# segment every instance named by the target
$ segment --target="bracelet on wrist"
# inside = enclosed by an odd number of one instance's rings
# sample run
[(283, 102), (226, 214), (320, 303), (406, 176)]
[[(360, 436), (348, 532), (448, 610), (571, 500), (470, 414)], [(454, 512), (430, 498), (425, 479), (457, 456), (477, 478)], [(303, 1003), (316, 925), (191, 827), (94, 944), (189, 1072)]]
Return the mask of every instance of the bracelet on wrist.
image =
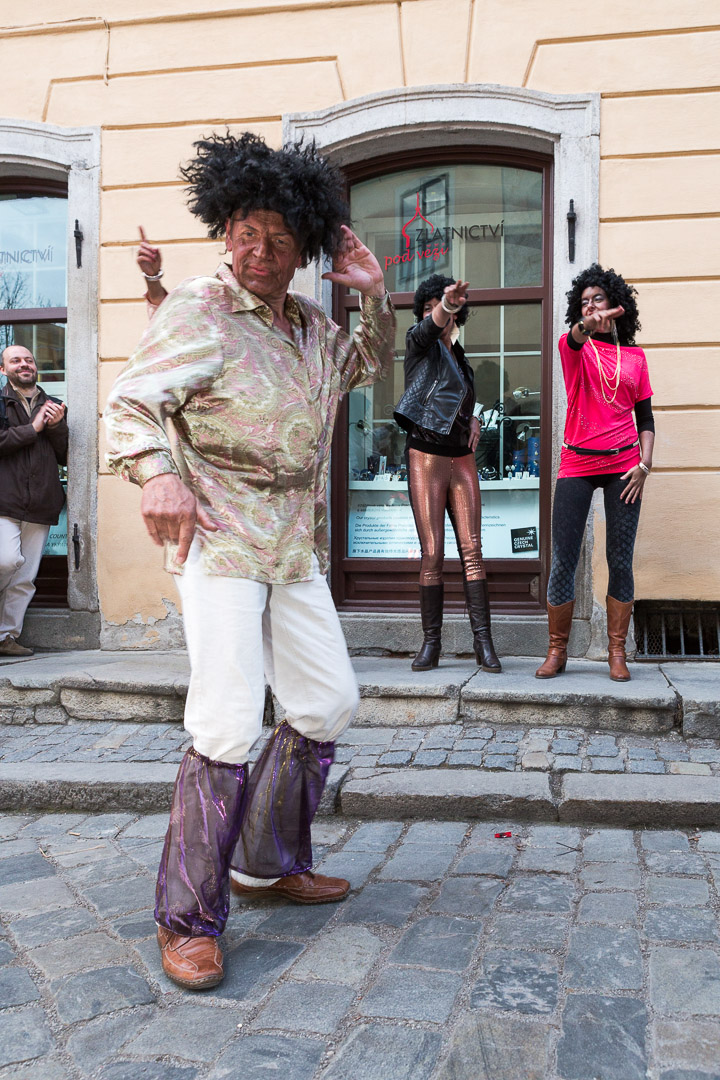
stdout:
[(146, 273), (141, 271), (143, 275), (147, 281), (159, 281), (163, 277), (164, 271), (162, 268), (154, 275), (150, 275)]
[(456, 305), (453, 305), (447, 302), (445, 295), (443, 294), (441, 301), (441, 307), (446, 313), (451, 315), (455, 314), (461, 310), (464, 305), (464, 302)]
[(651, 470), (651, 465), (649, 468), (643, 461), (639, 461), (638, 465), (645, 475), (649, 477)]
[(580, 319), (577, 324), (577, 328), (582, 335), (588, 337), (590, 336), (590, 331), (585, 328), (584, 320)]

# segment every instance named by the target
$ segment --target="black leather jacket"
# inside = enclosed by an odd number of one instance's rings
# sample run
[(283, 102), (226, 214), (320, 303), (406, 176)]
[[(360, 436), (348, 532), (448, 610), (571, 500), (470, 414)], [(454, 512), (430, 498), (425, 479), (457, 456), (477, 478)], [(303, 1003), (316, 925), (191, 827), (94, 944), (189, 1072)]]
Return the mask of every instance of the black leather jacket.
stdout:
[(439, 435), (449, 434), (467, 391), (468, 381), (474, 388), (474, 377), (472, 369), (467, 363), (462, 347), (456, 342), (449, 353), (442, 349), (440, 343), (441, 328), (428, 316), (408, 329), (404, 364), (405, 378), (405, 390), (395, 409), (394, 418), (403, 429), (411, 431), (416, 427), (431, 431)]

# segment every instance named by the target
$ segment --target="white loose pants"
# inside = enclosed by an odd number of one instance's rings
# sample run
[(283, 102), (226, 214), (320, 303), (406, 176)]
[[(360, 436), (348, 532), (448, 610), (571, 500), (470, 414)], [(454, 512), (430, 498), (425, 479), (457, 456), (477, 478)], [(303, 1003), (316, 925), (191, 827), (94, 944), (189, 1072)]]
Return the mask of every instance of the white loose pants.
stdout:
[(206, 574), (199, 566), (196, 551), (192, 548), (183, 575), (176, 579), (182, 599), (185, 634), (192, 669), (185, 713), (185, 729), (191, 734), (195, 751), (215, 761), (237, 764), (247, 761), (251, 747), (261, 734), (266, 679), (285, 712), (286, 721), (301, 734), (315, 741), (335, 741), (350, 723), (359, 703), (357, 682), (332, 597), (314, 557), (312, 580), (284, 585)]
[(20, 636), (26, 611), (35, 591), (34, 581), (37, 574), (49, 531), (49, 525), (31, 523), (6, 517), (0, 517), (0, 642), (9, 635), (15, 638)]

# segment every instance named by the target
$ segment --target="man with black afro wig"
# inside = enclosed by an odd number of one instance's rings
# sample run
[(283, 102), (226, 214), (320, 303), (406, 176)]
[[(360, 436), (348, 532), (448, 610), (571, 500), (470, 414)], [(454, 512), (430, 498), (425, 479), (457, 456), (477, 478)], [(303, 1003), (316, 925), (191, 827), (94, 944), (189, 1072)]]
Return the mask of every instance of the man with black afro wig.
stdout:
[[(152, 540), (167, 547), (167, 567), (178, 576), (191, 672), (184, 723), (194, 742), (180, 765), (157, 885), (155, 914), (164, 972), (180, 986), (199, 990), (221, 982), (224, 963), (218, 942), (228, 916), (230, 886), (243, 897), (275, 895), (304, 904), (343, 900), (349, 882), (313, 874), (310, 829), (334, 755), (334, 742), (351, 721), (358, 704), (357, 683), (325, 576), (328, 567), (326, 494), (330, 444), (339, 401), (344, 392), (384, 377), (393, 360), (395, 320), (377, 259), (349, 228), (342, 175), (311, 145), (294, 144), (275, 151), (254, 134), (224, 134), (200, 140), (195, 158), (183, 168), (191, 211), (205, 223), (212, 238), (224, 237), (230, 260), (210, 276), (191, 278), (160, 300), (151, 324), (111, 393), (106, 412), (110, 469), (142, 487), (141, 511)], [(337, 326), (314, 300), (288, 289), (295, 270), (324, 255), (333, 258), (324, 278), (361, 292), (361, 318), (352, 336)], [(262, 728), (267, 680), (285, 714), (251, 771), (248, 758)], [(147, 267), (160, 266), (157, 250), (144, 242)], [(165, 427), (169, 423), (178, 436), (174, 455)]]

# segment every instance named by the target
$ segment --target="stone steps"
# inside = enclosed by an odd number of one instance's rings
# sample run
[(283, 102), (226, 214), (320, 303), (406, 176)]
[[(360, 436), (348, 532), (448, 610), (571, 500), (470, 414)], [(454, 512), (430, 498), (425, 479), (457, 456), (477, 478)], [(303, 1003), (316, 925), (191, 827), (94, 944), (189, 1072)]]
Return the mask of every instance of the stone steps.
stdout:
[[(412, 673), (407, 659), (358, 657), (354, 661), (361, 689), (361, 705), (354, 725), (362, 727), (419, 726), (454, 723), (518, 727), (557, 726), (642, 734), (663, 733), (679, 727), (687, 737), (720, 737), (720, 706), (717, 699), (720, 674), (717, 664), (633, 664), (630, 683), (611, 683), (605, 663), (572, 660), (567, 674), (547, 682), (533, 678), (538, 658), (505, 658), (502, 675), (483, 674), (471, 660), (448, 659), (430, 673)], [(63, 724), (73, 720), (124, 722), (181, 722), (189, 675), (188, 660), (183, 652), (132, 653), (95, 651), (38, 655), (29, 659), (0, 661), (0, 724)]]
[[(606, 665), (574, 660), (566, 676), (546, 682), (534, 679), (535, 658), (507, 658), (501, 675), (484, 674), (471, 662), (452, 658), (430, 673), (412, 674), (407, 659), (360, 657), (354, 660), (362, 695), (357, 722), (340, 740), (322, 811), (362, 817), (512, 818), (639, 824), (676, 824), (720, 824), (720, 743), (720, 707), (717, 700), (718, 665), (633, 665), (630, 684), (610, 683)], [(189, 672), (185, 653), (83, 653), (49, 654), (0, 664), (0, 809), (165, 812), (187, 738), (181, 724)]]

